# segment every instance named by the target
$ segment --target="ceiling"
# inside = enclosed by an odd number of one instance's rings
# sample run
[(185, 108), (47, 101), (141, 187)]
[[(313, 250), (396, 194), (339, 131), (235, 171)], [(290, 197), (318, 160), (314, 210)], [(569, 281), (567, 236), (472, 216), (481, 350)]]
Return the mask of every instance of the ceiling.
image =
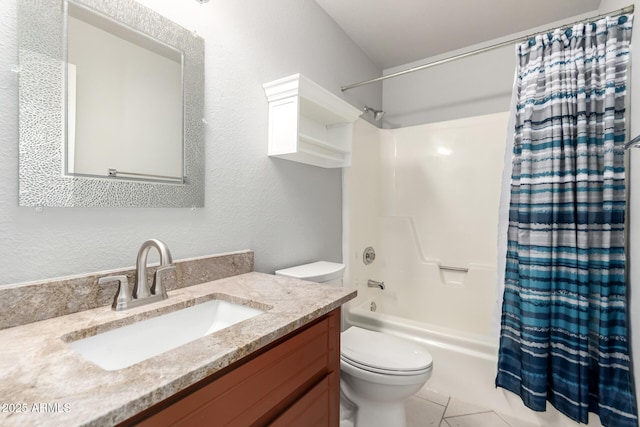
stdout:
[(386, 69), (531, 29), (598, 9), (601, 0), (538, 0), (534, 1), (520, 0), (314, 0), (323, 8), (379, 68)]

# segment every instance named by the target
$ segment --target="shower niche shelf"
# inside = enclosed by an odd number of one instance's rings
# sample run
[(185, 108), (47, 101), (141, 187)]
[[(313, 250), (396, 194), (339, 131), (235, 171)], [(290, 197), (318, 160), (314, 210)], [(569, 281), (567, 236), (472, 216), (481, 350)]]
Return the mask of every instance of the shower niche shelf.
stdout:
[(270, 82), (263, 85), (269, 104), (269, 124), (268, 155), (325, 168), (336, 168), (350, 166), (353, 129), (353, 123), (363, 112), (300, 74), (296, 74), (291, 76)]

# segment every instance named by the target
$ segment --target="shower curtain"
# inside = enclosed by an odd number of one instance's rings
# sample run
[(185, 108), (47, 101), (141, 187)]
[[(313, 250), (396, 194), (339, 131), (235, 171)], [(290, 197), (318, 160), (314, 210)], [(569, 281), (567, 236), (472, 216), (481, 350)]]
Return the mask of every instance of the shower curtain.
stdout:
[(632, 15), (607, 18), (538, 36), (517, 46), (516, 106), (504, 290), (501, 321), (500, 346), (496, 385), (516, 393), (530, 409), (544, 412), (547, 400), (560, 411), (578, 422), (588, 423), (588, 412), (598, 413), (603, 426), (638, 426), (636, 403), (631, 378), (627, 330), (624, 236), (625, 196), (624, 146), (625, 142), (625, 100)]

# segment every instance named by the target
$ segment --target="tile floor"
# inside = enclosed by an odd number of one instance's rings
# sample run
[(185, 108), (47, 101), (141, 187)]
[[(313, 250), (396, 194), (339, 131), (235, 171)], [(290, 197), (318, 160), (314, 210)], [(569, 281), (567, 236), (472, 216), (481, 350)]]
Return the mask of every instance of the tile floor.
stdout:
[(524, 427), (538, 427), (533, 424), (501, 415), (491, 410), (451, 398), (429, 390), (423, 389), (407, 401), (407, 427)]

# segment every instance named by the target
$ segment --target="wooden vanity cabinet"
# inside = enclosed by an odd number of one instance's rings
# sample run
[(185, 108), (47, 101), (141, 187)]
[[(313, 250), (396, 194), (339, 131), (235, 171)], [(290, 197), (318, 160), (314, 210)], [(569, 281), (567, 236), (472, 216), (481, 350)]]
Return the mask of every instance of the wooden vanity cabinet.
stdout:
[(340, 338), (340, 308), (286, 336), (274, 343), (239, 361), (126, 421), (120, 425), (157, 426), (237, 426), (241, 427), (269, 425), (276, 426), (339, 426)]

